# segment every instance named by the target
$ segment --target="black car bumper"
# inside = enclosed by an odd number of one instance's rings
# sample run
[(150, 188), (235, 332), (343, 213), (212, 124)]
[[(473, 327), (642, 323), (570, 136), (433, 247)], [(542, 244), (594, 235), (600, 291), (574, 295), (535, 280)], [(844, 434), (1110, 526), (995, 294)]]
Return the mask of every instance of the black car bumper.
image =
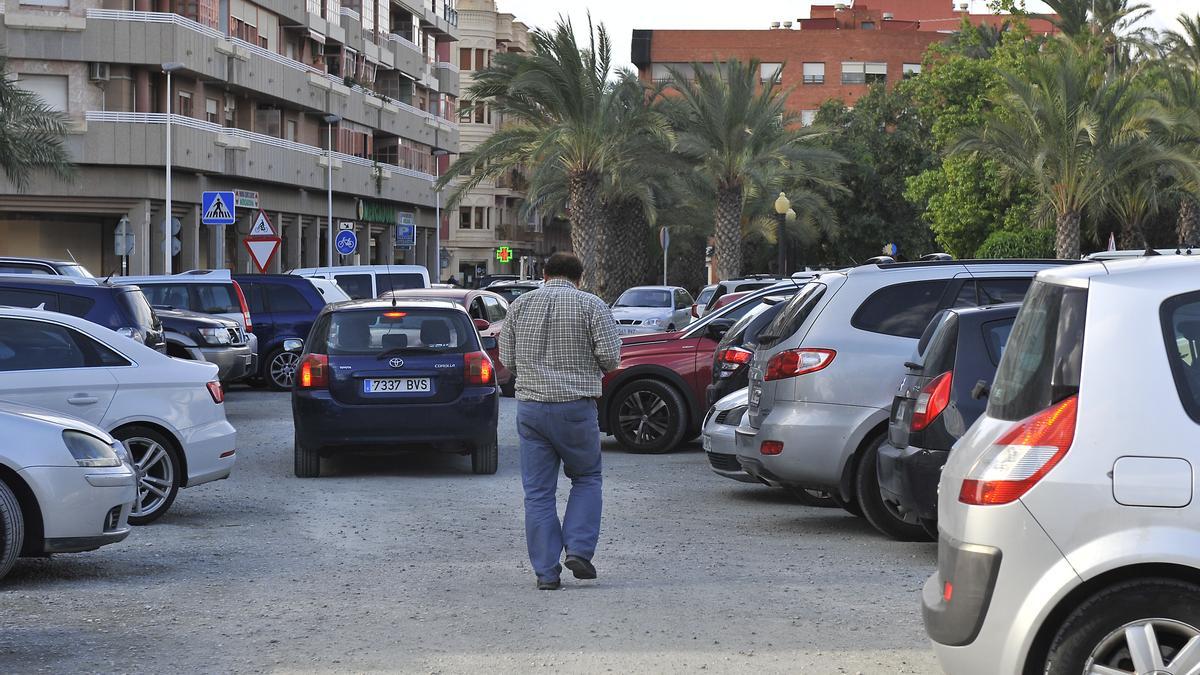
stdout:
[(902, 512), (911, 513), (923, 520), (937, 520), (938, 486), (942, 469), (948, 457), (948, 451), (923, 449), (910, 446), (900, 449), (886, 443), (878, 448), (878, 476), (881, 492), (885, 500), (898, 505)]
[(89, 551), (97, 549), (103, 546), (119, 542), (127, 538), (131, 531), (127, 525), (124, 529), (95, 536), (77, 537), (49, 538), (44, 540), (42, 551), (47, 554), (62, 553), (72, 553)]
[(927, 633), (932, 640), (943, 645), (960, 646), (972, 643), (979, 634), (995, 588), (1002, 557), (1000, 550), (992, 547), (968, 544), (952, 539), (942, 538), (939, 542), (938, 571), (927, 580), (922, 592), (922, 614)]

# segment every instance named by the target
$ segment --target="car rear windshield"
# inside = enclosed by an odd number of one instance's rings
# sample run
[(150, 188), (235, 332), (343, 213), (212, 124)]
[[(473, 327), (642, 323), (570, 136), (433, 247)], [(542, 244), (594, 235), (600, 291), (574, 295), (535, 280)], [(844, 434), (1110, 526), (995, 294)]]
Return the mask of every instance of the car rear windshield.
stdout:
[(1012, 421), (1021, 420), (1077, 393), (1080, 385), (1085, 319), (1088, 294), (1086, 289), (1034, 281), (1014, 324), (989, 395), (988, 414), (995, 418)]
[(768, 347), (793, 334), (802, 326), (818, 303), (826, 288), (824, 284), (813, 282), (807, 284), (793, 297), (792, 297), (771, 323), (766, 326), (758, 335), (758, 343), (760, 347)]
[(615, 303), (615, 307), (645, 307), (666, 308), (672, 306), (672, 296), (670, 291), (664, 290), (638, 289), (631, 289), (622, 294)]
[(146, 297), (140, 289), (128, 288), (118, 294), (120, 301), (129, 317), (137, 328), (150, 329), (156, 327), (156, 318)]
[(434, 353), (464, 353), (478, 350), (475, 328), (464, 313), (450, 310), (397, 308), (393, 309), (350, 310), (327, 314), (314, 332), (312, 351), (331, 355), (372, 355)]
[(923, 356), (923, 367), (922, 372), (924, 376), (933, 377), (953, 370), (956, 357), (959, 328), (958, 315), (948, 311), (936, 325)]

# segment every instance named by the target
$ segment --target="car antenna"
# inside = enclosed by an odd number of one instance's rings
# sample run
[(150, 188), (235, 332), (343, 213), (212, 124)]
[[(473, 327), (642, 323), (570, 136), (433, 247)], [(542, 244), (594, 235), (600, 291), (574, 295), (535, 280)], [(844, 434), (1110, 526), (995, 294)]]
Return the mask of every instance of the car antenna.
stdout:
[(389, 295), (391, 299), (391, 305), (394, 309), (397, 305), (396, 298), (394, 292), (394, 284), (392, 276), (390, 272), (390, 262), (385, 256), (385, 272), (388, 280), (389, 288)]
[(73, 263), (78, 264), (77, 260), (76, 260), (71, 251), (68, 247), (66, 250)]

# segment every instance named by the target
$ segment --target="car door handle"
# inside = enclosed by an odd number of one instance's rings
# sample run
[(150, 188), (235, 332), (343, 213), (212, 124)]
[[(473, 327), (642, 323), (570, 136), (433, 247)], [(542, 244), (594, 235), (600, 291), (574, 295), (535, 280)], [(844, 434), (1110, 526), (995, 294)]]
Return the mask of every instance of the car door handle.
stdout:
[(89, 405), (97, 403), (99, 401), (98, 397), (84, 394), (76, 394), (67, 399), (68, 403), (75, 405)]

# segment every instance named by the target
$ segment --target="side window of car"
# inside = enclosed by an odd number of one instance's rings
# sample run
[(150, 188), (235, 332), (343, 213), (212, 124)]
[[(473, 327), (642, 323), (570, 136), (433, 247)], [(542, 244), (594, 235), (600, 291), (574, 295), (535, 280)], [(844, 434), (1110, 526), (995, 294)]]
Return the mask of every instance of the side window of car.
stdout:
[(334, 277), (341, 288), (353, 299), (362, 299), (374, 297), (371, 277), (367, 274), (341, 274)]
[(998, 366), (1014, 323), (1014, 319), (1002, 319), (984, 323), (981, 328), (989, 359), (993, 366)]
[(263, 287), (257, 283), (248, 283), (242, 282), (243, 292), (247, 298), (247, 302), (252, 319), (256, 315), (267, 314), (270, 310), (265, 295)]
[(507, 314), (507, 310), (503, 303), (496, 298), (484, 296), (483, 300), (487, 309), (487, 319), (491, 322), (496, 322), (504, 320)]
[(58, 311), (77, 317), (84, 318), (94, 305), (95, 301), (90, 298), (79, 296), (63, 294), (59, 294), (57, 298), (58, 306)]
[(54, 273), (45, 266), (15, 263), (6, 263), (0, 266), (0, 274), (21, 274), (44, 275), (51, 275)]
[(1200, 293), (1195, 292), (1171, 298), (1164, 302), (1160, 311), (1167, 355), (1181, 403), (1193, 421), (1200, 423)]
[(855, 313), (851, 321), (851, 326), (865, 331), (915, 339), (920, 337), (936, 312), (949, 280), (942, 279), (896, 284), (879, 289), (866, 299)]
[(58, 324), (26, 319), (7, 318), (0, 320), (0, 371), (18, 371), (81, 368), (89, 365), (83, 351), (72, 336), (72, 331)]
[(978, 280), (979, 294), (979, 301), (981, 305), (999, 304), (1023, 301), (1032, 281), (1032, 277), (1017, 277), (1013, 278), (987, 278)]
[(680, 289), (675, 291), (674, 309), (681, 309), (690, 308), (692, 301), (686, 290)]
[(59, 311), (57, 294), (33, 290), (14, 288), (0, 288), (0, 305), (28, 308), (38, 308), (50, 311)]
[(949, 306), (953, 308), (975, 307), (979, 305), (979, 301), (975, 281), (967, 279), (963, 282), (954, 300)]
[(468, 308), (468, 313), (471, 319), (483, 319), (488, 320), (487, 312), (483, 303), (483, 299), (480, 297), (476, 297), (470, 304)]
[(262, 284), (272, 311), (276, 313), (283, 312), (311, 312), (313, 309), (310, 304), (298, 290), (288, 284)]

